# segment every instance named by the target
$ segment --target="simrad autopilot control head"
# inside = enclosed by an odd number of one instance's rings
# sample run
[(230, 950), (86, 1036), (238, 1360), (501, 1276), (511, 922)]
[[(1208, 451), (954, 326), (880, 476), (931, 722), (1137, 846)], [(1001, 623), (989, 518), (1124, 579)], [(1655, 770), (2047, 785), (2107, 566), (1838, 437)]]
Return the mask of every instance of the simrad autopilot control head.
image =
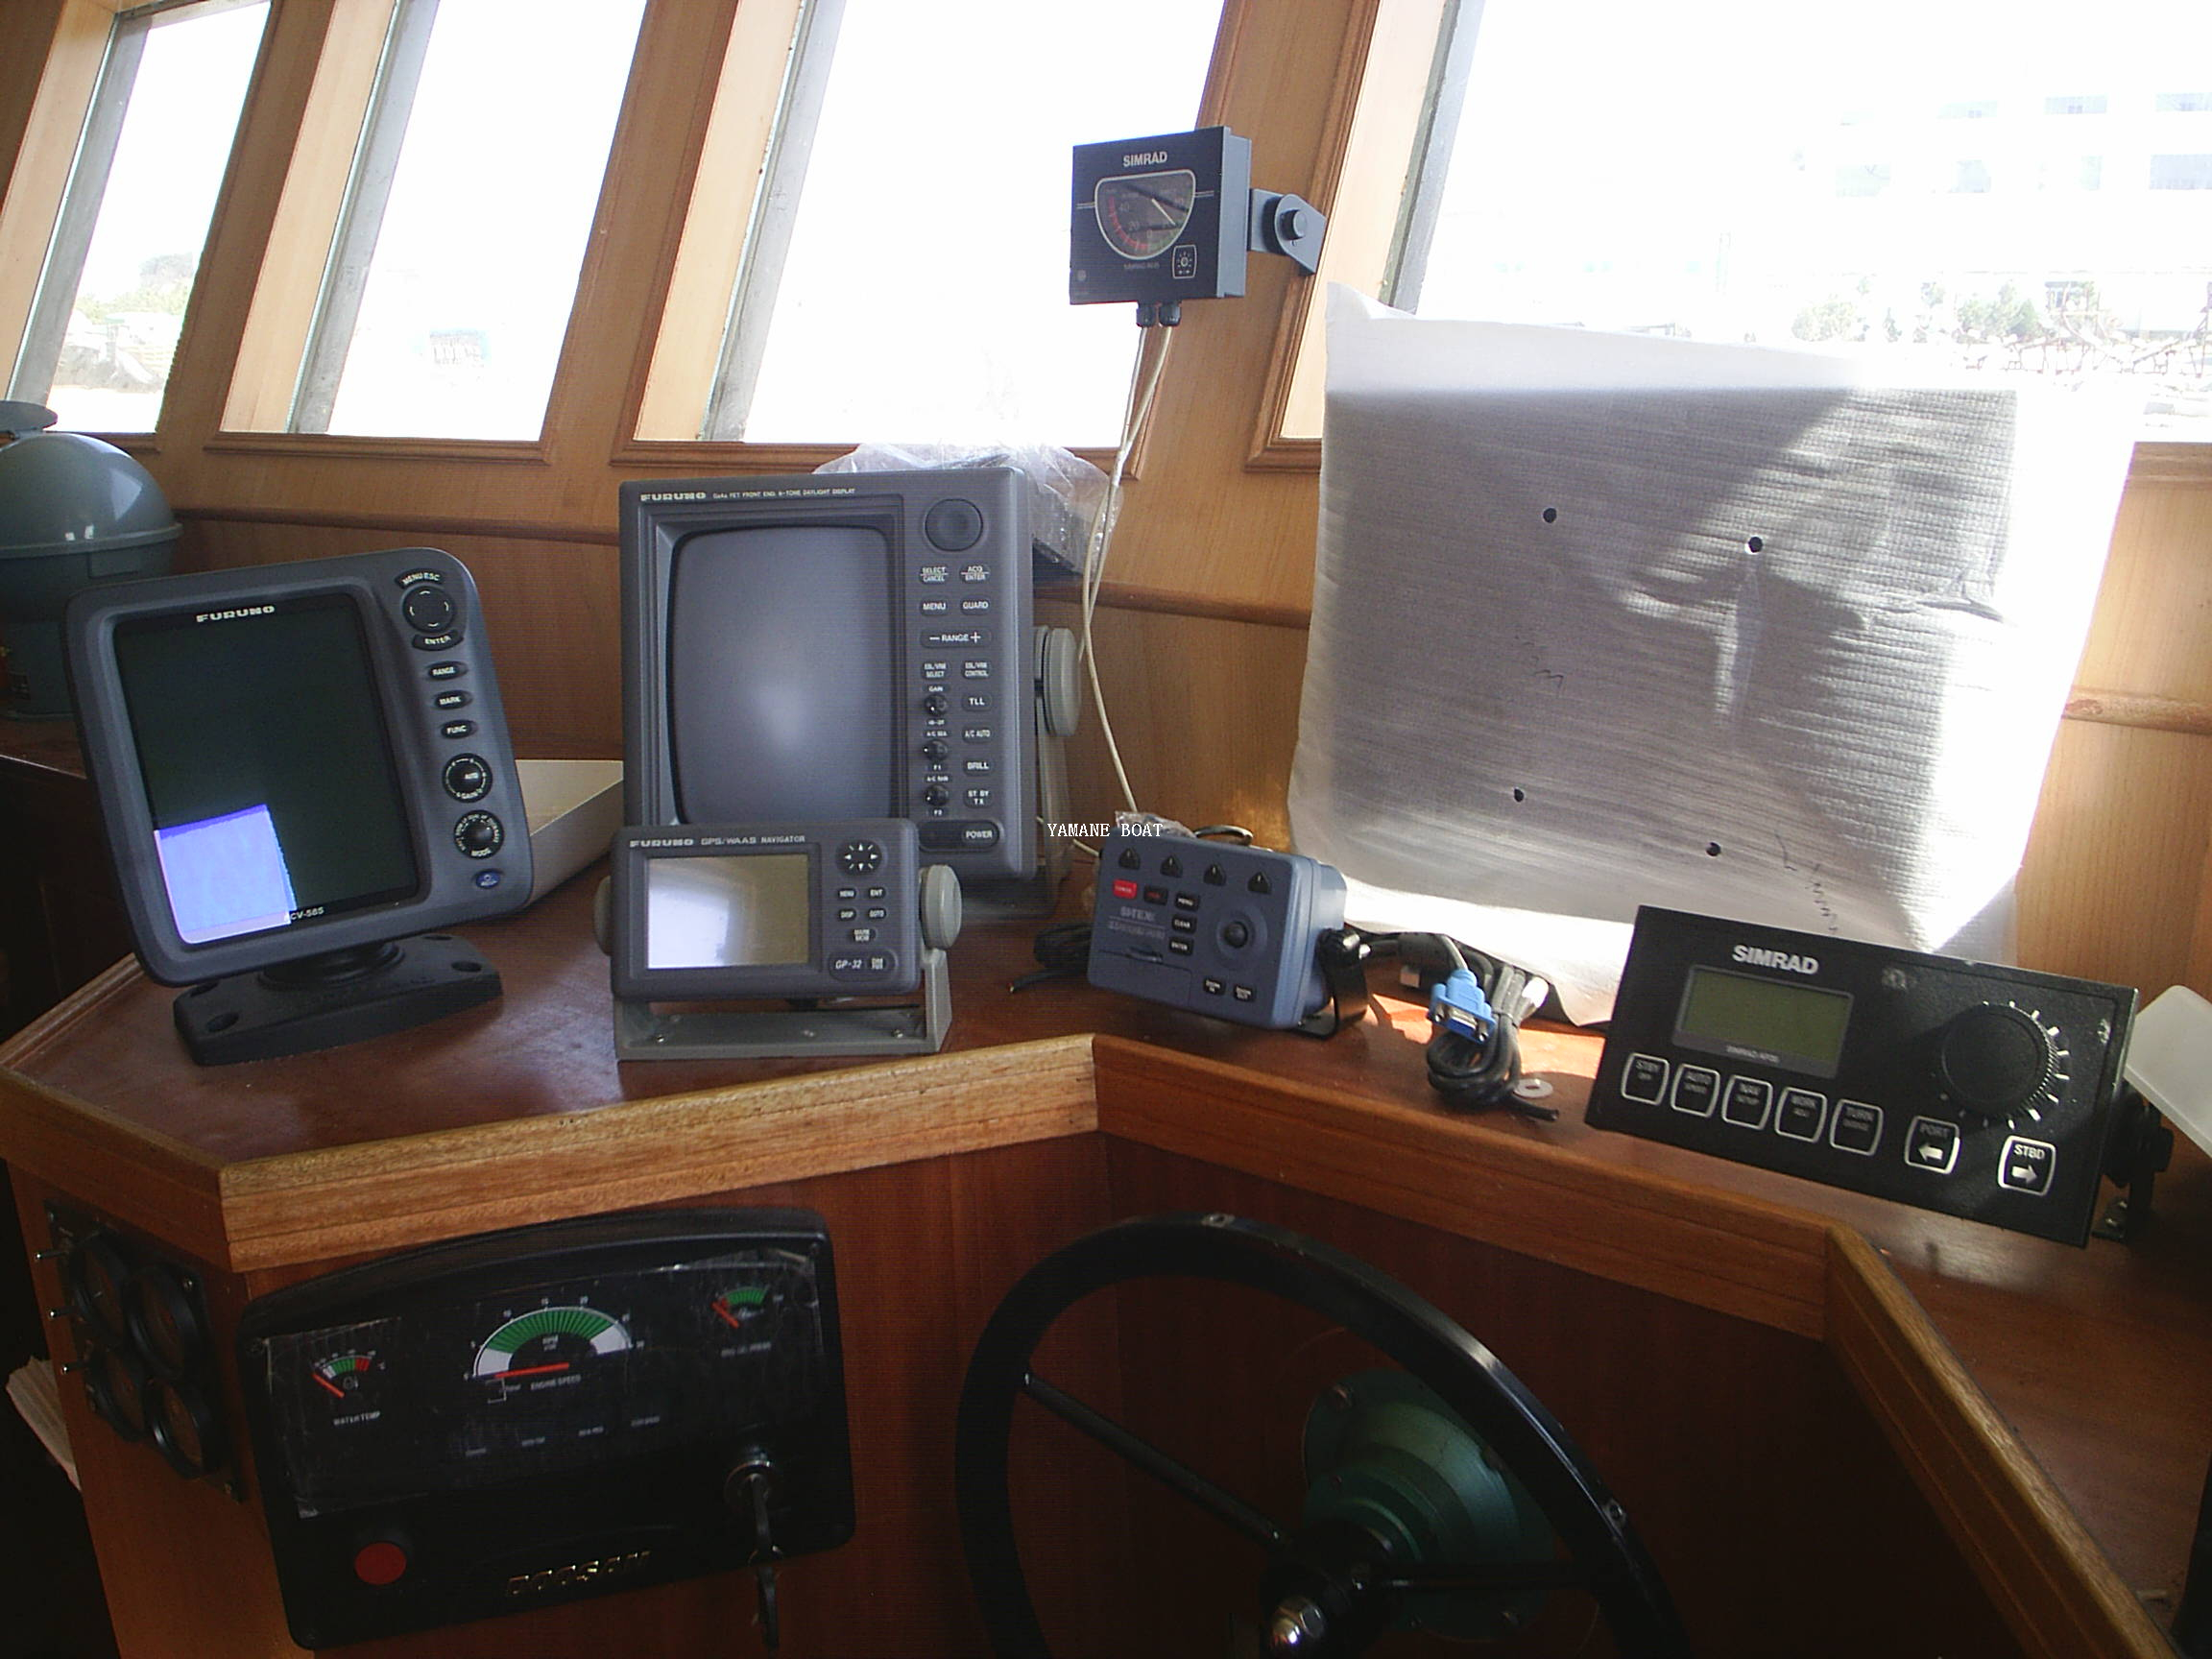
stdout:
[(1094, 986), (1265, 1029), (1296, 1029), (1328, 1007), (1333, 994), (1317, 954), (1322, 938), (1342, 927), (1346, 884), (1338, 870), (1300, 854), (1176, 835), (1118, 832), (1100, 846), (1087, 976)]

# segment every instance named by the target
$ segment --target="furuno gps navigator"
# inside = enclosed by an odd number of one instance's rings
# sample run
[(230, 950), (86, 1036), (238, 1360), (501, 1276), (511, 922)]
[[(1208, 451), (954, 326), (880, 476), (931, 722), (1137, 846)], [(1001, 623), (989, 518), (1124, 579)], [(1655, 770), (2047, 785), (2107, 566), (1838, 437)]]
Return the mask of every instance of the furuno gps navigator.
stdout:
[(196, 1060), (212, 1063), (272, 1057), (390, 1032), (498, 996), (500, 977), (478, 953), (442, 929), (519, 908), (532, 889), (525, 814), (477, 593), (466, 566), (444, 551), (405, 548), (289, 565), (217, 571), (88, 589), (68, 609), (62, 625), (85, 761), (99, 798), (122, 899), (141, 962), (155, 980), (192, 987), (176, 1000), (177, 1026)]
[(961, 886), (950, 868), (921, 863), (916, 827), (908, 820), (885, 818), (757, 824), (627, 827), (615, 834), (598, 930), (611, 961), (617, 1054), (628, 1059), (935, 1052), (950, 1022), (945, 954), (962, 926)]

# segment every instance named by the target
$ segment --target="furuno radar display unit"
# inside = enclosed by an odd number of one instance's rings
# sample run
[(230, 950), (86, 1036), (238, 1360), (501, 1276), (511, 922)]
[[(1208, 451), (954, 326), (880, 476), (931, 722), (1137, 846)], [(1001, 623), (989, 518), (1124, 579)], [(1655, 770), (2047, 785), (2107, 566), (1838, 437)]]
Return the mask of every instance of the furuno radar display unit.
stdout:
[(1331, 1004), (1331, 991), (1316, 950), (1322, 935), (1342, 924), (1346, 886), (1339, 871), (1299, 854), (1170, 834), (1117, 834), (1101, 844), (1087, 970), (1091, 984), (1162, 1003), (1255, 1026), (1291, 1030)]
[(249, 1303), (239, 1320), (238, 1374), (286, 1620), (296, 1641), (319, 1649), (750, 1566), (760, 1577), (764, 1635), (774, 1647), (774, 1564), (846, 1542), (854, 1524), (833, 1258), (823, 1218), (804, 1210), (657, 1211), (552, 1223), (434, 1245), (289, 1286)]
[(481, 955), (442, 929), (520, 908), (533, 886), (525, 814), (477, 592), (464, 565), (437, 549), (404, 549), (118, 584), (82, 592), (66, 611), (63, 633), (81, 735), (139, 960), (157, 982), (193, 987), (176, 998), (177, 1026), (196, 1061), (212, 1065), (304, 1051), (395, 1031), (497, 997), (500, 977)]
[(1012, 468), (980, 468), (630, 482), (620, 487), (626, 822), (636, 827), (902, 817), (916, 825), (921, 857), (969, 879), (1033, 879), (1039, 864), (1036, 814), (1037, 641), (1033, 636), (1031, 549), (1022, 479)]
[(2113, 1128), (2115, 1096), (2134, 1013), (2135, 992), (2123, 987), (1646, 906), (1640, 911), (1586, 1116), (1589, 1123), (2078, 1246), (2088, 1238)]

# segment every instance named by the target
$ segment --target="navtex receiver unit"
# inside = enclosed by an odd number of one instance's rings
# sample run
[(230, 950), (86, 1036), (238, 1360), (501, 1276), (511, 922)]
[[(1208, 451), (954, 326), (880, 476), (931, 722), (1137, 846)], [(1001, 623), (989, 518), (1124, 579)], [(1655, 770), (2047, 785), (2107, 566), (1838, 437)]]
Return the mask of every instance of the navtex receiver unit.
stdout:
[(2093, 1218), (2136, 996), (2123, 987), (1647, 907), (1641, 909), (1586, 1116), (1593, 1124), (2076, 1245), (2085, 1243)]
[(1101, 847), (1088, 966), (1088, 979), (1099, 987), (1251, 1025), (1292, 1029), (1328, 1004), (1331, 994), (1315, 952), (1320, 936), (1342, 924), (1346, 882), (1335, 869), (1301, 855), (1179, 835), (1119, 833)]

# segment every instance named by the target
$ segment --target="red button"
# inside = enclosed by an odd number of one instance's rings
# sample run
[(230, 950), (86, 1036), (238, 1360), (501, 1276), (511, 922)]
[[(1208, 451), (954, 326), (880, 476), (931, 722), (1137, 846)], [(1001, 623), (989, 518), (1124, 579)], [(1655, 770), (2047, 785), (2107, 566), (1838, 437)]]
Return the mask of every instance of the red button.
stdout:
[(353, 1569), (358, 1578), (369, 1585), (380, 1587), (392, 1584), (400, 1578), (408, 1569), (409, 1560), (404, 1549), (391, 1541), (375, 1541), (361, 1547), (353, 1560)]
[(1131, 879), (1116, 878), (1113, 883), (1113, 895), (1119, 900), (1135, 900), (1139, 893), (1139, 883)]

